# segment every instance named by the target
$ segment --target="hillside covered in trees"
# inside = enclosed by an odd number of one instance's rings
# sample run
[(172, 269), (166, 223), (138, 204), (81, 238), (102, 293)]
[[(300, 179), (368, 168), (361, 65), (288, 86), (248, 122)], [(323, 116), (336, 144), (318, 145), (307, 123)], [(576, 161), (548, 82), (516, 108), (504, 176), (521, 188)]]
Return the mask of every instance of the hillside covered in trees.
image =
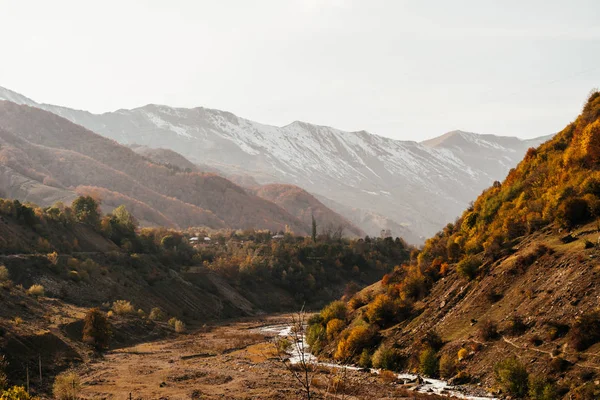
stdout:
[(562, 399), (567, 393), (574, 399), (597, 399), (600, 395), (598, 380), (600, 340), (600, 271), (597, 263), (600, 208), (600, 92), (591, 94), (580, 115), (553, 138), (536, 149), (530, 149), (521, 163), (509, 173), (507, 178), (484, 191), (462, 216), (427, 241), (422, 249), (412, 252), (410, 261), (388, 274), (380, 281), (343, 302), (332, 303), (310, 322), (308, 341), (316, 352), (341, 361), (394, 370), (413, 370), (432, 377), (440, 376), (453, 382), (481, 383), (488, 390), (517, 398)]
[[(100, 316), (110, 313), (114, 330), (111, 341), (115, 347), (137, 340), (149, 340), (169, 334), (169, 326), (150, 316), (159, 313), (172, 319), (172, 326), (176, 331), (187, 325), (198, 326), (208, 321), (280, 311), (293, 311), (303, 307), (319, 307), (342, 295), (349, 296), (392, 270), (397, 263), (408, 260), (411, 248), (400, 239), (366, 239), (351, 240), (326, 234), (304, 237), (290, 234), (278, 235), (267, 230), (227, 230), (206, 232), (185, 232), (162, 228), (139, 228), (137, 219), (123, 206), (116, 207), (110, 214), (102, 215), (97, 202), (91, 196), (81, 196), (68, 206), (61, 203), (47, 207), (0, 199), (0, 342), (0, 347), (8, 362), (8, 379), (15, 384), (23, 384), (22, 364), (34, 363), (42, 349), (44, 359), (55, 361), (45, 364), (44, 375), (52, 375), (87, 358), (88, 348), (82, 337), (83, 318), (89, 308), (99, 308)], [(48, 387), (36, 387), (35, 391), (46, 391)], [(202, 243), (195, 241), (201, 233)]]

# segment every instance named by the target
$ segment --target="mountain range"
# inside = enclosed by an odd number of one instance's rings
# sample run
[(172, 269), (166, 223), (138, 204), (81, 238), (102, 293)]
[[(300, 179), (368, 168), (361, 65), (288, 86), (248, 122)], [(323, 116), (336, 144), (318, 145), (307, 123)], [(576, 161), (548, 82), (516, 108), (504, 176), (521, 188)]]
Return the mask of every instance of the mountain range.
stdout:
[[(52, 113), (36, 108), (0, 100), (0, 195), (45, 206), (58, 202), (69, 203), (79, 195), (91, 195), (102, 200), (104, 213), (124, 203), (144, 226), (161, 226), (175, 228), (203, 226), (215, 229), (268, 229), (272, 231), (290, 230), (299, 234), (309, 234), (311, 210), (302, 207), (310, 207), (321, 220), (342, 227), (352, 236), (361, 236), (363, 232), (341, 216), (332, 211), (300, 188), (284, 186), (283, 189), (293, 194), (278, 205), (278, 200), (270, 201), (216, 174), (181, 169), (169, 163), (155, 162), (112, 140), (103, 137)], [(155, 151), (148, 155), (166, 153)]]
[(455, 219), (471, 200), (494, 181), (503, 179), (530, 147), (534, 147), (547, 140), (549, 136), (526, 140), (516, 138), (455, 131), (425, 142), (402, 141), (371, 134), (365, 131), (345, 132), (334, 128), (297, 121), (282, 127), (266, 125), (238, 117), (232, 113), (200, 107), (188, 109), (149, 104), (143, 107), (98, 114), (47, 104), (41, 104), (7, 89), (0, 88), (0, 99), (43, 109), (67, 119), (92, 131), (126, 145), (175, 151), (203, 171), (218, 172), (247, 187), (268, 184), (289, 184), (303, 188), (323, 203), (369, 234), (378, 234), (381, 229), (390, 229), (394, 235), (403, 236), (411, 243), (416, 243), (438, 231), (444, 224)]

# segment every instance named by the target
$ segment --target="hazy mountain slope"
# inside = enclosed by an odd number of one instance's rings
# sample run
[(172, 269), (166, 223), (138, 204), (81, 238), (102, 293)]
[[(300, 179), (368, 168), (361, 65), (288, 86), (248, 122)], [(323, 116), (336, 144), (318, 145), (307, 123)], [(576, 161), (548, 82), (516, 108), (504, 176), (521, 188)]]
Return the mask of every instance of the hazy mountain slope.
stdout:
[[(161, 213), (179, 226), (204, 225), (215, 228), (265, 228), (279, 231), (289, 225), (297, 233), (307, 233), (307, 226), (278, 206), (247, 192), (240, 187), (221, 177), (211, 174), (179, 172), (151, 162), (129, 149), (55, 115), (38, 109), (7, 102), (0, 102), (0, 159), (3, 165), (41, 184), (72, 192), (79, 186), (96, 186), (138, 201)], [(51, 196), (54, 198), (69, 194), (61, 192)], [(48, 204), (49, 200), (40, 199), (40, 204)], [(19, 193), (13, 187), (10, 193)]]
[(490, 135), (484, 135), (460, 131), (451, 131), (439, 137), (422, 142), (422, 144), (431, 148), (449, 150), (466, 165), (470, 166), (476, 170), (483, 171), (488, 177), (495, 177), (499, 180), (503, 179), (511, 168), (515, 167), (522, 158), (528, 148), (535, 147), (552, 138), (552, 135), (528, 140), (522, 140), (518, 138)]
[(470, 134), (469, 138), (454, 134), (444, 140), (420, 143), (393, 140), (364, 132), (344, 132), (333, 128), (296, 122), (283, 127), (268, 126), (244, 119), (227, 112), (203, 108), (185, 109), (154, 105), (96, 115), (88, 112), (37, 103), (11, 91), (0, 89), (0, 97), (46, 109), (100, 134), (126, 144), (137, 143), (156, 148), (167, 148), (180, 153), (193, 162), (210, 165), (229, 174), (250, 174), (261, 183), (287, 183), (297, 185), (312, 193), (326, 197), (344, 206), (377, 213), (405, 226), (419, 236), (430, 236), (449, 220), (453, 220), (470, 201), (492, 182), (503, 178), (530, 145), (539, 144), (542, 140), (526, 141)]
[(325, 197), (316, 195), (316, 197), (325, 205), (330, 208), (335, 210), (355, 225), (360, 227), (365, 230), (368, 234), (375, 237), (379, 237), (382, 231), (390, 231), (394, 237), (402, 237), (407, 243), (415, 245), (422, 244), (425, 238), (416, 234), (407, 227), (396, 222), (391, 219), (372, 211), (346, 206)]
[(197, 164), (193, 163), (180, 154), (172, 150), (163, 148), (152, 148), (147, 146), (135, 144), (127, 146), (137, 153), (147, 158), (154, 163), (176, 168), (189, 172), (201, 172), (217, 174), (225, 177), (237, 184), (230, 176), (226, 176), (219, 170), (204, 164)]
[(364, 232), (347, 219), (334, 212), (309, 193), (297, 186), (281, 184), (268, 184), (256, 188), (252, 191), (258, 196), (277, 204), (308, 225), (312, 223), (313, 215), (318, 226), (318, 232), (323, 232), (330, 229), (334, 230), (340, 227), (344, 229), (344, 235), (353, 236), (365, 236)]

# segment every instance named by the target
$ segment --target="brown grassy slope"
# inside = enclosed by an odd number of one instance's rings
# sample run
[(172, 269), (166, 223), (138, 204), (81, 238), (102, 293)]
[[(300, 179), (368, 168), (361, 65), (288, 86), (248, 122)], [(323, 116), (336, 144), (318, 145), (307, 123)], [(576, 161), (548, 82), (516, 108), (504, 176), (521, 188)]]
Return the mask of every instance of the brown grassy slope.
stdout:
[[(475, 343), (483, 343), (480, 350), (474, 352), (464, 366), (471, 375), (481, 378), (488, 385), (493, 385), (492, 368), (495, 363), (511, 355), (517, 356), (533, 372), (561, 379), (576, 379), (587, 370), (600, 374), (600, 342), (582, 353), (569, 346), (568, 336), (551, 339), (549, 322), (570, 326), (581, 315), (597, 308), (600, 295), (600, 270), (596, 261), (600, 254), (600, 249), (584, 249), (584, 239), (595, 240), (598, 235), (591, 225), (580, 229), (582, 233), (577, 241), (564, 245), (558, 238), (563, 235), (550, 229), (536, 233), (521, 243), (515, 253), (488, 265), (489, 273), (479, 279), (468, 282), (453, 271), (435, 285), (430, 295), (417, 305), (419, 316), (408, 323), (404, 323), (387, 331), (386, 335), (398, 345), (410, 353), (415, 340), (430, 331), (437, 331), (446, 343), (443, 351), (455, 356), (457, 351), (463, 346), (468, 348)], [(479, 332), (483, 322), (488, 320), (498, 324), (501, 338), (487, 342), (480, 337)], [(529, 267), (519, 268), (518, 258), (532, 254), (540, 244), (548, 246), (554, 253), (540, 256)], [(508, 331), (511, 318), (520, 316), (528, 326), (525, 334), (514, 336)], [(573, 365), (567, 372), (552, 371), (551, 362), (558, 357), (568, 360)], [(532, 342), (538, 336), (543, 343), (537, 347)]]
[[(259, 293), (278, 293), (280, 299), (272, 304), (254, 304), (245, 298), (245, 294), (220, 277), (200, 266), (183, 273), (178, 265), (168, 265), (155, 254), (123, 254), (118, 247), (87, 226), (79, 224), (64, 226), (59, 222), (46, 221), (32, 228), (2, 214), (0, 218), (0, 264), (7, 267), (11, 283), (0, 282), (0, 354), (7, 354), (10, 363), (9, 374), (14, 383), (23, 383), (23, 367), (28, 361), (31, 366), (37, 365), (38, 355), (42, 355), (47, 386), (51, 381), (50, 376), (74, 363), (87, 359), (89, 351), (81, 343), (81, 321), (86, 308), (101, 307), (121, 299), (130, 301), (136, 310), (142, 309), (147, 315), (153, 307), (161, 307), (168, 316), (176, 316), (189, 324), (261, 313), (260, 309), (295, 304), (292, 296), (265, 282), (255, 285)], [(165, 326), (132, 316), (116, 322), (114, 343), (117, 347), (127, 343), (164, 336)], [(46, 294), (40, 300), (27, 295), (25, 290), (34, 284), (42, 284)], [(54, 251), (58, 253), (57, 259), (45, 255)]]
[[(0, 155), (9, 154), (1, 160), (5, 166), (27, 176), (32, 180), (44, 182), (54, 186), (75, 192), (77, 187), (83, 185), (101, 188), (108, 188), (125, 196), (139, 201), (156, 210), (160, 210), (170, 216), (175, 224), (205, 225), (213, 227), (226, 227), (225, 223), (211, 212), (178, 199), (160, 194), (135, 180), (130, 176), (108, 165), (97, 161), (92, 158), (70, 150), (58, 149), (30, 143), (5, 130), (0, 129), (0, 144), (2, 148)], [(152, 222), (159, 224), (164, 221), (156, 217)], [(107, 203), (110, 207), (119, 205)]]
[(322, 231), (328, 228), (332, 228), (343, 227), (345, 235), (352, 236), (364, 237), (365, 233), (345, 218), (328, 208), (312, 195), (303, 189), (294, 185), (282, 184), (269, 184), (258, 187), (254, 191), (258, 196), (277, 204), (308, 225), (311, 225), (313, 214), (318, 226), (318, 230)]
[(217, 173), (217, 170), (209, 171), (199, 168), (199, 166), (193, 163), (180, 154), (172, 150), (163, 148), (153, 148), (141, 145), (130, 145), (129, 147), (137, 153), (149, 159), (155, 163), (174, 167), (183, 170), (187, 170), (195, 172), (212, 172)]
[(74, 188), (81, 185), (96, 186), (131, 197), (157, 210), (181, 226), (206, 225), (213, 227), (284, 229), (287, 224), (297, 233), (307, 233), (307, 226), (278, 206), (251, 194), (224, 178), (211, 174), (178, 172), (164, 166), (154, 164), (130, 149), (98, 135), (53, 114), (37, 109), (8, 102), (0, 102), (0, 125), (3, 129), (1, 160), (32, 179), (49, 182), (58, 187)]

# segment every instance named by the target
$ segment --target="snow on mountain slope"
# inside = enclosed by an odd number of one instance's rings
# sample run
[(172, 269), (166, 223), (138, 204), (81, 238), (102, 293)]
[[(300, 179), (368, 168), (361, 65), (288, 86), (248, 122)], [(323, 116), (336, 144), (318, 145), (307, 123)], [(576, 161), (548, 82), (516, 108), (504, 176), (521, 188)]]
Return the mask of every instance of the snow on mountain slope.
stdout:
[(527, 148), (541, 143), (543, 139), (528, 141), (511, 138), (454, 131), (435, 139), (421, 143), (394, 140), (363, 131), (347, 132), (297, 121), (282, 127), (269, 126), (238, 117), (228, 112), (203, 108), (184, 109), (158, 105), (150, 105), (130, 110), (120, 110), (99, 115), (52, 105), (40, 104), (0, 87), (0, 97), (47, 110), (124, 144), (140, 144), (151, 147), (172, 149), (194, 162), (210, 165), (229, 174), (244, 174), (252, 176), (261, 183), (291, 183), (350, 208), (374, 212), (408, 228), (418, 236), (429, 236), (454, 219), (481, 191), (495, 180), (500, 180), (523, 156)]

